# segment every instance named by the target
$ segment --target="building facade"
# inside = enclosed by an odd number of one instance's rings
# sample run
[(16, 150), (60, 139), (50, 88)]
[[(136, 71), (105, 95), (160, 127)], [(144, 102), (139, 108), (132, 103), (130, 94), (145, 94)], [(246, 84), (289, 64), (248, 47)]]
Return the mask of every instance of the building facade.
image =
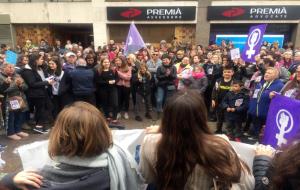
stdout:
[(300, 47), (300, 14), (299, 16), (300, 1), (295, 1), (291, 0), (285, 1), (226, 1), (210, 0), (188, 1), (179, 1), (135, 0), (131, 1), (119, 0), (112, 0), (108, 1), (102, 0), (0, 0), (0, 43), (7, 43), (13, 46), (18, 45), (23, 45), (26, 39), (32, 39), (33, 43), (38, 43), (41, 39), (45, 39), (51, 44), (58, 38), (64, 42), (69, 39), (74, 42), (81, 42), (85, 45), (89, 45), (91, 41), (94, 41), (95, 47), (105, 45), (109, 39), (113, 39), (117, 42), (125, 41), (130, 22), (134, 21), (145, 41), (149, 43), (159, 43), (160, 40), (166, 40), (169, 42), (175, 37), (184, 42), (191, 42), (206, 45), (210, 42), (215, 42), (218, 36), (223, 35), (246, 35), (251, 25), (259, 23), (267, 23), (268, 25), (266, 33), (272, 35), (282, 35), (285, 42), (292, 41), (296, 47)]

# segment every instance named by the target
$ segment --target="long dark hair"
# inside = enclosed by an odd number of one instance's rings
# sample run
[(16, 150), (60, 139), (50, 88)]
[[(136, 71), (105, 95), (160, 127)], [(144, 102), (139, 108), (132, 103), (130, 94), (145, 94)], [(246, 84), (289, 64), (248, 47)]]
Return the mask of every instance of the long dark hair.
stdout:
[(41, 58), (42, 57), (44, 57), (40, 54), (38, 53), (34, 53), (30, 55), (29, 58), (29, 63), (28, 63), (32, 70), (36, 71), (38, 70), (38, 66), (36, 62), (37, 62), (37, 60)]
[[(207, 175), (216, 179), (220, 187), (224, 189), (229, 189), (232, 183), (237, 183), (240, 179), (242, 167), (242, 164), (234, 150), (228, 142), (222, 138), (217, 136), (214, 136), (207, 125), (207, 117), (206, 108), (202, 98), (197, 92), (189, 90), (190, 91), (180, 92), (172, 97), (168, 102), (164, 109), (161, 126), (160, 128), (162, 136), (157, 146), (157, 162), (155, 167), (157, 174), (157, 186), (160, 190), (183, 189), (190, 175), (198, 164), (202, 167)], [(249, 171), (248, 167), (245, 164), (245, 168)]]
[(52, 56), (50, 60), (49, 61), (49, 62), (52, 61), (56, 64), (57, 67), (55, 71), (51, 70), (48, 66), (49, 70), (49, 74), (53, 74), (57, 76), (60, 76), (62, 71), (62, 67), (61, 60), (59, 56)]

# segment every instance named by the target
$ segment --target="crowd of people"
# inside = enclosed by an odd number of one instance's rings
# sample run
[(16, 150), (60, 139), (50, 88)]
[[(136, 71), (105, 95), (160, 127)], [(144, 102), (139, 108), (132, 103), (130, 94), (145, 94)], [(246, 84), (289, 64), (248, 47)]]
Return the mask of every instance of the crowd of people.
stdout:
[(86, 102), (81, 101), (73, 103), (62, 110), (59, 114), (50, 135), (48, 148), (49, 156), (55, 161), (55, 165), (46, 165), (40, 170), (27, 170), (7, 175), (0, 181), (0, 188), (7, 190), (32, 189), (60, 189), (69, 190), (73, 189), (128, 190), (140, 190), (145, 189), (148, 183), (148, 190), (198, 189), (203, 190), (215, 189), (234, 190), (294, 190), (299, 189), (299, 163), (300, 157), (299, 142), (291, 143), (291, 146), (277, 153), (271, 147), (262, 145), (257, 147), (252, 170), (247, 163), (242, 160), (229, 142), (227, 136), (215, 136), (207, 124), (207, 114), (203, 98), (194, 90), (176, 92), (165, 105), (161, 125), (148, 128), (141, 148), (139, 165), (127, 151), (115, 143), (104, 116), (96, 107)]
[[(60, 111), (67, 105), (76, 101), (85, 101), (94, 105), (103, 112), (108, 122), (112, 124), (119, 124), (120, 118), (129, 119), (129, 106), (132, 101), (135, 121), (143, 121), (142, 110), (146, 119), (160, 119), (165, 103), (175, 92), (190, 89), (196, 90), (200, 96), (204, 97), (207, 110), (211, 121), (216, 121), (216, 133), (226, 133), (231, 139), (239, 141), (242, 135), (250, 136), (250, 139), (258, 140), (261, 131), (265, 124), (269, 106), (271, 99), (276, 93), (280, 93), (291, 98), (300, 99), (299, 85), (300, 77), (300, 50), (294, 50), (291, 43), (280, 49), (277, 42), (272, 44), (263, 43), (255, 63), (244, 62), (241, 58), (231, 59), (230, 50), (234, 48), (233, 44), (223, 41), (221, 45), (212, 44), (207, 47), (199, 45), (176, 43), (169, 44), (163, 39), (157, 48), (149, 44), (139, 51), (128, 55), (124, 55), (124, 43), (118, 45), (111, 39), (107, 45), (100, 47), (95, 51), (93, 45), (84, 49), (80, 44), (68, 42), (64, 47), (58, 39), (53, 47), (49, 46), (43, 39), (37, 47), (27, 40), (23, 48), (19, 47), (14, 51), (19, 54), (17, 64), (13, 65), (6, 62), (5, 53), (9, 48), (4, 43), (1, 47), (0, 62), (1, 67), (0, 80), (0, 89), (2, 96), (2, 107), (3, 122), (9, 139), (18, 140), (29, 135), (21, 130), (22, 124), (26, 122), (33, 125), (33, 130), (40, 133), (46, 133)], [(223, 129), (223, 124), (227, 125)]]

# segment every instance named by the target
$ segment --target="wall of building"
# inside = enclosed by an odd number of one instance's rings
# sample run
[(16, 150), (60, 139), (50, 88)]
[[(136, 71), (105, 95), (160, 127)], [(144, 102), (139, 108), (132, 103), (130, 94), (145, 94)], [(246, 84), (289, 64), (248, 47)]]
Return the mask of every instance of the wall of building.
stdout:
[[(237, 5), (241, 6), (254, 5), (300, 5), (300, 0), (290, 0), (286, 1), (278, 0), (267, 1), (259, 0), (252, 1), (248, 0), (241, 0), (237, 1), (229, 0), (228, 1), (222, 0), (175, 1), (155, 2), (155, 4), (151, 1), (145, 1), (139, 2), (135, 1), (125, 2), (110, 2), (103, 0), (93, 0), (90, 2), (71, 2), (62, 3), (48, 2), (26, 3), (0, 3), (0, 14), (9, 14), (11, 24), (18, 26), (20, 24), (88, 24), (92, 24), (93, 28), (95, 46), (102, 46), (107, 43), (107, 42), (110, 37), (109, 25), (114, 24), (129, 24), (129, 21), (107, 21), (106, 14), (106, 7), (109, 6), (165, 6), (197, 6), (196, 19), (193, 21), (165, 21), (161, 22), (153, 21), (136, 21), (136, 24), (160, 24), (165, 25), (165, 24), (177, 26), (174, 31), (174, 35), (181, 35), (184, 40), (195, 39), (196, 43), (205, 45), (209, 43), (209, 38), (211, 23), (261, 23), (266, 21), (207, 21), (207, 6), (232, 6)], [(295, 43), (300, 47), (300, 31), (299, 20), (298, 20), (292, 22), (297, 24), (293, 36)], [(185, 25), (183, 24), (196, 25), (196, 29), (194, 30), (187, 29), (176, 25)], [(16, 32), (18, 37), (22, 36), (25, 29), (16, 28)], [(281, 21), (280, 22), (288, 23), (291, 21)], [(10, 33), (14, 33), (14, 29), (12, 29)], [(184, 31), (187, 34), (179, 34)], [(29, 32), (25, 32), (29, 37)], [(277, 23), (280, 21), (271, 21)], [(0, 25), (1, 23), (1, 15), (0, 17)]]
[(11, 23), (29, 23), (31, 24), (36, 23), (40, 24), (41, 23), (93, 23), (94, 15), (92, 6), (91, 2), (64, 3), (53, 3), (48, 2), (44, 3), (0, 3), (0, 14), (10, 14)]

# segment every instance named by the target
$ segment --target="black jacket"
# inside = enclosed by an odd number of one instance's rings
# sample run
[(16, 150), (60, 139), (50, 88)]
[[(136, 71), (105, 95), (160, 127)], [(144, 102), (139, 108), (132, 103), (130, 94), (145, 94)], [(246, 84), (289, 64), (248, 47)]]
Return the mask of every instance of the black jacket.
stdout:
[[(42, 98), (47, 96), (47, 89), (49, 85), (48, 81), (43, 81), (38, 72), (28, 67), (25, 67), (21, 73), (21, 75), (24, 80), (28, 86), (28, 91), (27, 89), (26, 93), (29, 98)], [(45, 72), (44, 71), (45, 77), (47, 77), (47, 73)]]
[[(102, 73), (100, 74), (96, 71), (95, 79), (97, 88), (97, 90), (100, 90), (104, 88), (116, 87), (117, 77), (116, 73), (112, 70), (108, 70), (110, 71), (102, 71)], [(111, 80), (115, 80), (115, 84), (109, 84), (110, 79)]]
[[(175, 79), (177, 78), (177, 74), (176, 67), (174, 66), (168, 65), (170, 66), (161, 65), (163, 66), (158, 67), (156, 75), (157, 81), (158, 79), (158, 84), (156, 85), (163, 87), (172, 86), (170, 85), (175, 85)], [(168, 75), (166, 75), (168, 69), (169, 71), (170, 69), (170, 74)]]
[[(253, 165), (253, 174), (255, 178), (255, 190), (268, 190), (273, 189), (271, 185), (274, 185), (272, 181), (272, 175), (274, 175), (274, 169), (272, 165), (272, 160), (270, 157), (266, 156), (257, 156), (254, 158)], [(291, 176), (286, 179), (283, 184), (282, 190), (298, 190), (300, 186), (300, 170), (298, 167), (296, 175)]]
[(212, 86), (215, 85), (216, 80), (222, 76), (222, 70), (220, 65), (218, 64), (214, 64), (209, 62), (205, 64), (204, 63), (203, 68), (206, 74), (206, 76), (208, 80), (208, 86)]
[(134, 82), (137, 87), (137, 93), (144, 97), (145, 97), (151, 93), (152, 85), (153, 84), (151, 79), (151, 75), (150, 72), (148, 77), (146, 74), (141, 76), (141, 81), (137, 78), (136, 77)]
[[(222, 102), (222, 107), (225, 111), (225, 115), (227, 120), (243, 120), (243, 119), (246, 115), (248, 107), (249, 101), (249, 96), (247, 95), (243, 92), (235, 93), (231, 91), (229, 91), (225, 96)], [(234, 108), (237, 110), (234, 112), (227, 112), (226, 109), (228, 108)]]

